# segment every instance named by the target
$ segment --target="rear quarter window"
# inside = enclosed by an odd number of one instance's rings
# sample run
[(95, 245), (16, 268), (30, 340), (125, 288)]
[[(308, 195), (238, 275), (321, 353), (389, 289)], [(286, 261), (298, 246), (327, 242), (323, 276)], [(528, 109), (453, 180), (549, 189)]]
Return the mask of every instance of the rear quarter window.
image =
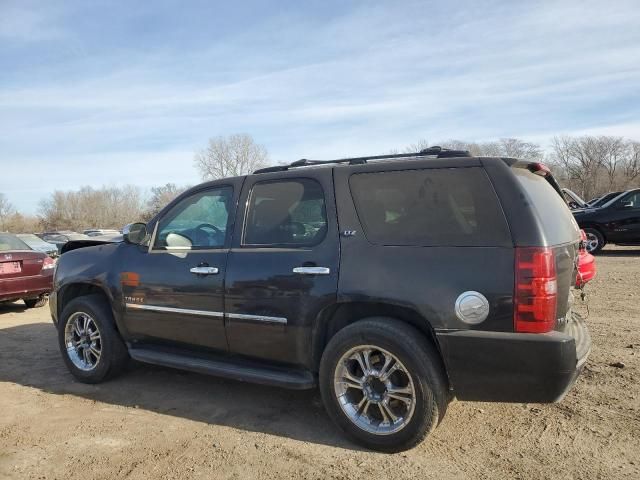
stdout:
[(355, 174), (350, 177), (350, 187), (358, 215), (368, 240), (375, 244), (394, 246), (512, 246), (511, 237), (503, 211), (486, 172), (480, 167), (461, 168), (406, 170)]
[(579, 229), (573, 215), (563, 199), (544, 177), (535, 174), (524, 168), (512, 168), (515, 176), (526, 195), (538, 218), (548, 245), (557, 245), (576, 241), (579, 237)]

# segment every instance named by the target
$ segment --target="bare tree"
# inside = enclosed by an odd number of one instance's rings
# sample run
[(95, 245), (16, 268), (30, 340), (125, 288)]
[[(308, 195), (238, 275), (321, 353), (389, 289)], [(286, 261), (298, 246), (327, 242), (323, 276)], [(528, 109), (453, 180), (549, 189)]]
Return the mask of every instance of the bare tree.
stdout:
[(256, 144), (252, 137), (246, 134), (234, 134), (227, 137), (220, 136), (210, 139), (208, 147), (195, 154), (194, 164), (199, 171), (203, 180), (209, 180), (234, 176), (245, 175), (268, 165), (268, 155), (264, 146)]
[(145, 220), (149, 220), (158, 213), (170, 202), (184, 191), (186, 187), (182, 188), (173, 183), (167, 183), (165, 185), (151, 188), (151, 196), (147, 202), (147, 207), (143, 217)]
[(640, 177), (640, 142), (636, 141), (629, 141), (627, 144), (627, 153), (622, 160), (623, 183), (621, 187), (626, 188), (635, 180)]
[(8, 229), (8, 224), (10, 217), (14, 214), (15, 210), (13, 206), (6, 197), (3, 193), (0, 193), (0, 231), (4, 231)]

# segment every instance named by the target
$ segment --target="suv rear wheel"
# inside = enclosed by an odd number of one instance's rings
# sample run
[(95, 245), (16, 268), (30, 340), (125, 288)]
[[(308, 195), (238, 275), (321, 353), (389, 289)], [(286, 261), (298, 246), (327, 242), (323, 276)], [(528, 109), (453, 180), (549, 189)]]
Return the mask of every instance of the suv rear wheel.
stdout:
[(434, 428), (444, 415), (448, 401), (446, 383), (437, 354), (421, 333), (413, 327), (395, 319), (378, 317), (359, 321), (340, 330), (330, 341), (323, 354), (320, 369), (320, 388), (324, 404), (332, 420), (353, 439), (371, 449), (389, 452), (401, 451), (415, 446)]
[(59, 346), (65, 363), (72, 374), (80, 381), (84, 383), (98, 383), (121, 372), (125, 367), (129, 357), (127, 348), (115, 328), (112, 314), (106, 301), (99, 295), (88, 295), (73, 299), (64, 309), (61, 316), (58, 331)]

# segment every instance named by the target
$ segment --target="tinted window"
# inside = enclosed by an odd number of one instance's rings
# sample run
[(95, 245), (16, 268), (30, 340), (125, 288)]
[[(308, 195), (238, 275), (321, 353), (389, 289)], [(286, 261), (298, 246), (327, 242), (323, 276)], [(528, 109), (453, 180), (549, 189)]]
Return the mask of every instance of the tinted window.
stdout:
[(619, 207), (628, 206), (631, 208), (636, 209), (640, 208), (640, 191), (634, 192), (629, 194), (618, 200), (617, 205)]
[(350, 185), (359, 217), (364, 227), (367, 238), (373, 243), (385, 245), (452, 246), (486, 246), (510, 244), (511, 240), (507, 225), (497, 198), (486, 174), (481, 168), (457, 168), (453, 169), (432, 169), (356, 174), (351, 176)]
[(155, 248), (168, 248), (195, 249), (218, 248), (224, 247), (229, 217), (229, 206), (231, 202), (233, 192), (231, 187), (223, 187), (196, 193), (183, 199), (176, 205), (160, 220), (154, 245)]
[(310, 246), (319, 243), (325, 237), (327, 226), (325, 203), (323, 191), (319, 183), (310, 179), (291, 179), (293, 180), (255, 183), (250, 197), (243, 241), (244, 245), (279, 245)]
[(548, 245), (555, 245), (575, 241), (579, 235), (579, 230), (572, 214), (562, 198), (544, 177), (535, 174), (524, 168), (512, 168), (513, 172), (529, 198), (531, 204), (536, 212), (544, 233)]

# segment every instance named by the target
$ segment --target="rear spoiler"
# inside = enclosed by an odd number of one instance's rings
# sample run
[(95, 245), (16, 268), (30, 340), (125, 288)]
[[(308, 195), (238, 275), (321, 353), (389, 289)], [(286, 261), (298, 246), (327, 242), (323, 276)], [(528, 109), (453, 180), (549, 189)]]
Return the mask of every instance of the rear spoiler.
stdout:
[(547, 180), (547, 181), (557, 192), (564, 199), (561, 188), (553, 176), (549, 167), (542, 163), (538, 162), (531, 162), (510, 158), (501, 158), (505, 163), (511, 167), (518, 168), (523, 168), (528, 170), (537, 175), (541, 176)]

